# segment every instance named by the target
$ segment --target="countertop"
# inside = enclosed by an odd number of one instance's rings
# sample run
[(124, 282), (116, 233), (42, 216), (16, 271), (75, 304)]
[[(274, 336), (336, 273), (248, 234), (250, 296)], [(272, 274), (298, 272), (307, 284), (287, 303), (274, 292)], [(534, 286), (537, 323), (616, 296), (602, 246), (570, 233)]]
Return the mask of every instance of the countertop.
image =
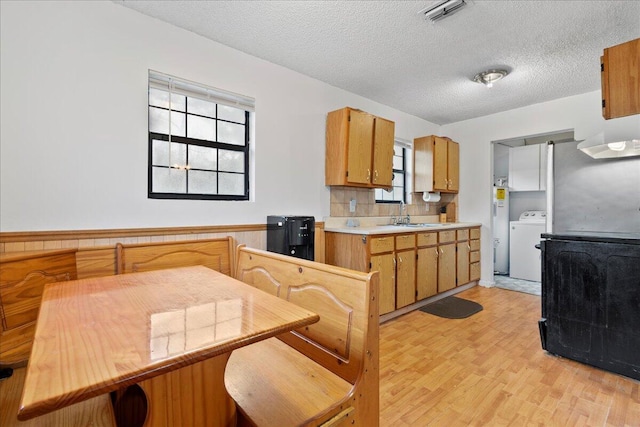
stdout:
[(352, 227), (344, 225), (325, 225), (324, 232), (331, 232), (366, 235), (387, 234), (394, 234), (418, 232), (433, 231), (438, 231), (463, 228), (476, 227), (480, 227), (482, 223), (439, 223), (415, 223), (407, 225), (393, 225), (389, 224), (377, 225), (367, 225)]

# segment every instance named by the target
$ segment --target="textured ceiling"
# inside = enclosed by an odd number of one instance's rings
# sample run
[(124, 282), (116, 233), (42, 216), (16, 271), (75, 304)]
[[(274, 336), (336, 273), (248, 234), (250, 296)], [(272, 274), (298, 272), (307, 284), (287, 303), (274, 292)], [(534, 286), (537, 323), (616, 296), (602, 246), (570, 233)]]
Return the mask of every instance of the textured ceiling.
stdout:
[[(515, 1), (511, 0), (495, 1), (472, 0), (468, 6), (447, 18), (435, 23), (425, 21), (417, 12), (436, 1), (126, 1), (115, 2), (231, 47), (437, 124), (445, 124), (600, 89), (599, 59), (604, 48), (640, 37), (640, 1)], [(472, 81), (473, 75), (490, 68), (506, 68), (512, 73), (490, 89)]]

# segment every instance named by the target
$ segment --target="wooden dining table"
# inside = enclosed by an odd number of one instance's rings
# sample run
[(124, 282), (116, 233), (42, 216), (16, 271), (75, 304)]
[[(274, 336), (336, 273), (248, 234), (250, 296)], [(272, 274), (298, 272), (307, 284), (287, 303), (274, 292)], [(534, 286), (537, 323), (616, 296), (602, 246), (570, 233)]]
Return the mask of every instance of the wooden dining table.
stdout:
[(231, 352), (235, 349), (318, 321), (318, 315), (211, 269), (198, 266), (85, 279), (47, 284), (44, 290), (18, 416), (20, 420), (30, 419), (109, 392), (117, 425), (138, 426), (230, 426), (235, 424), (236, 408), (224, 385), (224, 371)]

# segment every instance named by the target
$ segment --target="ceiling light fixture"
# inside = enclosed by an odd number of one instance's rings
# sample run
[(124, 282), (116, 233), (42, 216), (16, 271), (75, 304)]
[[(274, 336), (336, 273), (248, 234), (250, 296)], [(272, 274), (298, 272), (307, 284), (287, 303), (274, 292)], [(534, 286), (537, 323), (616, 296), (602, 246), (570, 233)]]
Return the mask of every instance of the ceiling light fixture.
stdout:
[(483, 84), (489, 88), (493, 87), (493, 83), (505, 77), (508, 73), (508, 71), (501, 69), (491, 69), (477, 74), (473, 79), (475, 82)]
[(434, 22), (451, 15), (456, 12), (467, 4), (469, 0), (445, 0), (443, 1), (439, 1), (419, 11), (418, 14), (423, 14), (426, 20), (431, 20), (429, 21)]

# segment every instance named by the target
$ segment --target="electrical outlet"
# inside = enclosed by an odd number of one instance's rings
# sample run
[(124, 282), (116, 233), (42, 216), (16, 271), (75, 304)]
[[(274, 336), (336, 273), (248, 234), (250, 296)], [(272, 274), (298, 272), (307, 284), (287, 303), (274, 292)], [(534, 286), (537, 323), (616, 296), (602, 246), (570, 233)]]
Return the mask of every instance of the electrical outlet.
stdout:
[(356, 199), (351, 199), (350, 201), (349, 210), (351, 213), (355, 213), (356, 209)]

